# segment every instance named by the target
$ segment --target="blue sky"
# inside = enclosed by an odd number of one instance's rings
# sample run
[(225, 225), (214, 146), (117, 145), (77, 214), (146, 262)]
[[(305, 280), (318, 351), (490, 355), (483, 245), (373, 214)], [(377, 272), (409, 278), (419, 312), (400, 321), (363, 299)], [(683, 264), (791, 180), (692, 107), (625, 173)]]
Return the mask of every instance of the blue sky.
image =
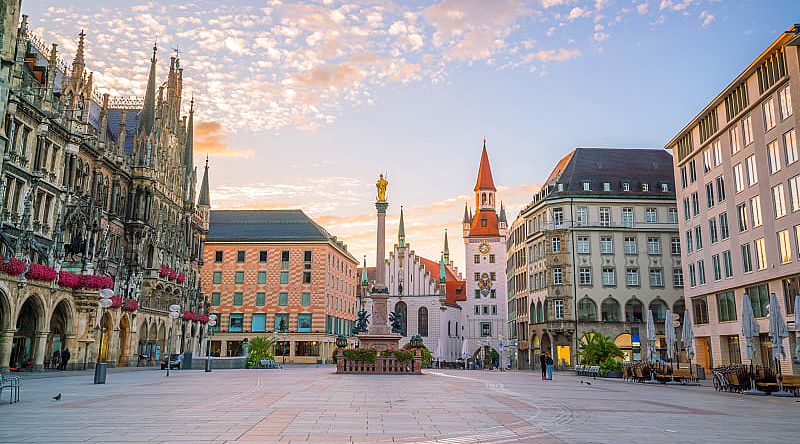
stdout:
[(448, 227), (457, 264), (464, 264), (459, 241), (464, 202), (471, 198), (482, 139), (485, 135), (495, 178), (512, 219), (560, 157), (576, 146), (661, 147), (781, 32), (800, 19), (800, 1), (595, 0), (351, 2), (329, 0), (309, 2), (121, 2), (113, 9), (88, 1), (27, 1), (22, 2), (33, 29), (48, 42), (57, 41), (64, 60), (72, 60), (77, 32), (87, 29), (87, 64), (101, 90), (121, 95), (142, 94), (152, 39), (159, 38), (159, 74), (165, 77), (171, 48), (180, 46), (187, 92), (197, 98), (198, 157), (211, 154), (212, 204), (217, 208), (302, 208), (349, 244), (354, 255), (368, 254), (374, 263), (374, 181), (379, 170), (389, 171), (390, 230), (394, 230), (400, 204), (406, 207), (407, 237), (418, 252), (435, 259), (440, 254), (442, 229)]

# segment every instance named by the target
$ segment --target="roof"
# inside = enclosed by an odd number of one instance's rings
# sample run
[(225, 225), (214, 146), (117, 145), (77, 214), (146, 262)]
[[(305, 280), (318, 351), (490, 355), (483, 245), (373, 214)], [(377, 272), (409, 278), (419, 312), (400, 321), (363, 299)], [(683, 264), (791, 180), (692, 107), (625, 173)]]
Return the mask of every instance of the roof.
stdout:
[(491, 169), (485, 144), (485, 139), (481, 157), (477, 179), (474, 191), (483, 190), (487, 190), (496, 191), (496, 188), (494, 184)]
[[(470, 237), (491, 236), (499, 236), (499, 223), (497, 213), (493, 210), (489, 210), (481, 209), (476, 212), (472, 220), (469, 235)], [(481, 223), (482, 219), (486, 219), (486, 227)]]
[(206, 157), (205, 169), (203, 174), (199, 196), (198, 201), (198, 206), (203, 206), (210, 207), (209, 183), (208, 174), (209, 167), (208, 166), (208, 157)]
[[(667, 151), (658, 149), (589, 148), (577, 148), (558, 163), (548, 178), (546, 185), (564, 184), (561, 192), (556, 186), (548, 196), (549, 198), (567, 195), (599, 195), (635, 197), (666, 197), (674, 199), (675, 193), (672, 157)], [(611, 191), (604, 191), (603, 183), (608, 183)], [(660, 184), (668, 184), (667, 192), (663, 192)], [(631, 191), (624, 191), (624, 183), (628, 183)], [(584, 182), (589, 182), (589, 190), (584, 190)], [(644, 191), (643, 184), (648, 184), (648, 191)]]
[[(446, 305), (457, 306), (457, 301), (466, 301), (466, 282), (460, 279), (451, 266), (447, 265), (445, 268), (446, 272)], [(434, 279), (438, 282), (439, 272), (439, 263), (420, 256), (416, 256), (420, 262)], [(376, 273), (376, 267), (366, 267), (369, 282), (374, 282)], [(363, 296), (363, 290), (359, 287), (356, 293)], [(362, 268), (358, 268), (357, 270), (359, 277), (362, 272)]]
[(109, 109), (108, 114), (108, 128), (112, 138), (115, 142), (119, 141), (120, 124), (122, 119), (122, 113), (125, 112), (125, 143), (124, 150), (126, 154), (131, 154), (133, 150), (133, 144), (136, 131), (141, 120), (141, 110), (129, 109), (125, 110), (119, 109)]
[(210, 219), (209, 232), (206, 238), (207, 242), (222, 241), (264, 242), (275, 241), (292, 241), (303, 242), (332, 240), (332, 236), (323, 228), (316, 223), (301, 210), (216, 210), (210, 212)]

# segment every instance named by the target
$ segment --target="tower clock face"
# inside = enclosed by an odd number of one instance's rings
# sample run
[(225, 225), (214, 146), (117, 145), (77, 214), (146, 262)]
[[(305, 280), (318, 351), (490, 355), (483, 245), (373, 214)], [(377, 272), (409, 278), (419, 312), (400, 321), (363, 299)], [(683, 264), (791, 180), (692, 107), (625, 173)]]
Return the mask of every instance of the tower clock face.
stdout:
[(491, 248), (487, 241), (482, 241), (479, 245), (479, 252), (484, 255), (489, 253), (491, 250)]

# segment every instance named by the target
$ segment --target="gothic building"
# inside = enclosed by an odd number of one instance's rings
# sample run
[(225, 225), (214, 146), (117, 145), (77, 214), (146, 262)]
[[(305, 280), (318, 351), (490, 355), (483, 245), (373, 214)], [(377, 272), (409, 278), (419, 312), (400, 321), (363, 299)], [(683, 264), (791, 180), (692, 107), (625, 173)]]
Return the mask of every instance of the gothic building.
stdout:
[[(84, 56), (86, 33), (79, 33), (76, 55), (69, 66), (60, 61), (56, 43), (48, 47), (29, 31), (25, 15), (14, 33), (4, 26), (2, 51), (7, 97), (3, 104), (0, 185), (0, 369), (31, 366), (36, 370), (47, 366), (55, 350), (70, 349), (70, 368), (92, 364), (98, 354), (111, 365), (149, 365), (165, 354), (170, 330), (173, 334), (173, 352), (201, 353), (206, 319), (198, 272), (210, 208), (207, 160), (199, 200), (195, 200), (196, 169), (193, 163), (193, 99), (187, 105), (183, 87), (183, 69), (179, 56), (171, 57), (165, 82), (158, 74), (158, 51), (154, 45), (144, 99), (118, 98), (96, 93)], [(17, 23), (19, 2), (3, 2), (3, 24)], [(99, 289), (114, 289), (111, 308), (100, 309)], [(180, 320), (171, 321), (168, 314), (170, 305), (179, 304)]]

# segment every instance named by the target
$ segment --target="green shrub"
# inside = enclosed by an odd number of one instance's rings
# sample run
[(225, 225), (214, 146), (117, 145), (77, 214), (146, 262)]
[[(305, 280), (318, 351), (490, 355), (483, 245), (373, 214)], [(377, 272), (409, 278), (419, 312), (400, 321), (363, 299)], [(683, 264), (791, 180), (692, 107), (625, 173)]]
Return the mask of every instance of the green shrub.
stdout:
[(261, 360), (269, 360), (274, 359), (274, 349), (272, 340), (268, 337), (261, 336), (250, 339), (248, 344), (249, 350), (247, 360), (248, 367), (256, 367), (260, 365)]
[(345, 358), (351, 361), (365, 362), (374, 363), (377, 355), (377, 350), (370, 348), (360, 348), (356, 349), (346, 349), (343, 353)]
[(393, 353), (396, 360), (402, 362), (408, 362), (414, 359), (415, 353), (413, 350), (398, 350)]
[(613, 371), (622, 371), (622, 364), (614, 358), (608, 358), (600, 364), (599, 368), (600, 374), (606, 374)]
[(614, 342), (610, 338), (595, 332), (590, 332), (583, 335), (581, 342), (580, 357), (581, 364), (586, 365), (600, 365), (609, 360), (613, 360), (616, 358), (623, 358), (624, 354)]

